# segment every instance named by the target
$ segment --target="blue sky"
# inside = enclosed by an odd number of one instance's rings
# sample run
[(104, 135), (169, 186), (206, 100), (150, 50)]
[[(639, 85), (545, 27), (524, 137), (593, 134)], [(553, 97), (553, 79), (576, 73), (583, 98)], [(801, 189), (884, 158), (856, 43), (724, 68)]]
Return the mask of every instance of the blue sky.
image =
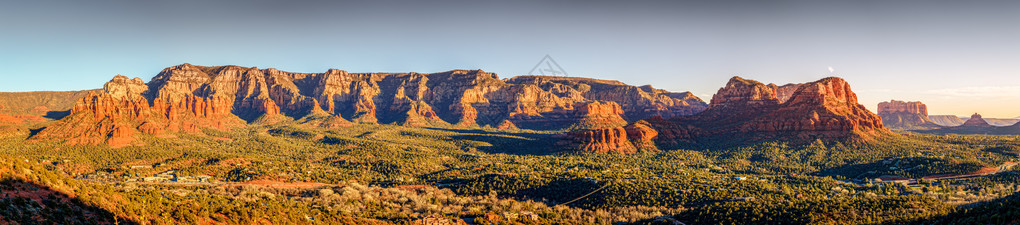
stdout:
[(766, 1), (429, 1), (373, 1), (369, 3), (330, 1), (104, 1), (39, 1), (6, 1), (0, 4), (0, 91), (73, 90), (98, 88), (116, 73), (148, 80), (165, 67), (179, 64), (256, 66), (298, 72), (321, 72), (333, 67), (354, 72), (437, 72), (455, 69), (482, 69), (507, 77), (525, 74), (548, 53), (571, 75), (616, 80), (636, 85), (648, 84), (672, 91), (691, 91), (706, 100), (734, 74), (768, 83), (807, 82), (834, 75), (848, 79), (863, 104), (874, 110), (876, 103), (892, 99), (926, 102), (932, 114), (969, 115), (977, 111), (988, 117), (1020, 117), (1020, 60), (1020, 3), (1005, 1)]

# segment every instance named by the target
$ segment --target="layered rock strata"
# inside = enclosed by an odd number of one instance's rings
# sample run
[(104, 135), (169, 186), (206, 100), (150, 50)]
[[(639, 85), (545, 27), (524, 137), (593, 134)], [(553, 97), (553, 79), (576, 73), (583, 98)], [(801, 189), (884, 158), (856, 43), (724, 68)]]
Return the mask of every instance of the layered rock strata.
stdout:
[(893, 100), (886, 102), (882, 102), (878, 104), (878, 115), (882, 117), (883, 123), (886, 127), (900, 129), (924, 129), (937, 128), (938, 126), (932, 121), (929, 118), (926, 105), (920, 102), (908, 102)]
[(841, 78), (831, 77), (808, 83), (801, 84), (783, 85), (788, 88), (797, 87), (786, 100), (780, 99), (776, 85), (766, 85), (756, 81), (734, 77), (714, 95), (707, 110), (697, 115), (668, 119), (655, 118), (647, 120), (659, 133), (658, 143), (669, 145), (727, 140), (733, 142), (749, 142), (773, 140), (800, 142), (819, 140), (867, 139), (877, 136), (891, 133), (883, 124), (880, 117), (869, 111), (857, 102), (857, 98), (847, 82)]
[[(653, 116), (670, 117), (694, 114), (704, 110), (707, 105), (689, 92), (675, 93), (646, 86), (637, 87), (614, 81), (580, 78), (525, 76), (500, 80), (496, 74), (478, 70), (456, 70), (438, 73), (354, 73), (333, 69), (320, 73), (297, 73), (251, 67), (227, 66), (208, 67), (183, 64), (164, 69), (149, 82), (117, 76), (101, 90), (92, 92), (77, 102), (69, 118), (48, 128), (34, 138), (66, 138), (68, 143), (126, 145), (134, 142), (137, 133), (159, 134), (177, 132), (200, 132), (201, 128), (224, 129), (246, 122), (277, 121), (281, 118), (293, 118), (314, 126), (329, 128), (339, 128), (358, 123), (379, 123), (412, 126), (491, 126), (503, 128), (590, 130), (624, 126), (629, 122)], [(75, 132), (88, 133), (79, 138), (73, 137)]]

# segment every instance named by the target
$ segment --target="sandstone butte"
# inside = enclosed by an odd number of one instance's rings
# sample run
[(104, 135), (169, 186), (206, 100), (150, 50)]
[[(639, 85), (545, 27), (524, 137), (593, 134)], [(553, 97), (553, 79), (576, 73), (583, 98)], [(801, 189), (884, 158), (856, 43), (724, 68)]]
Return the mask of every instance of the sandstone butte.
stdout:
[(992, 125), (985, 121), (980, 114), (976, 113), (975, 113), (959, 127), (963, 127), (984, 128), (988, 128), (992, 127)]
[[(747, 142), (778, 140), (796, 142), (848, 140), (856, 140), (865, 141), (883, 135), (892, 135), (891, 131), (884, 127), (881, 118), (858, 103), (856, 95), (845, 80), (835, 77), (825, 78), (814, 82), (799, 84), (790, 84), (780, 87), (773, 84), (766, 85), (756, 81), (734, 77), (714, 95), (707, 109), (697, 115), (677, 117), (671, 119), (653, 118), (646, 120), (658, 133), (657, 143), (667, 146), (692, 143)], [(782, 95), (778, 92), (789, 93)]]
[(521, 76), (500, 80), (497, 75), (479, 70), (458, 70), (436, 73), (355, 73), (334, 69), (321, 73), (297, 73), (251, 67), (227, 66), (208, 67), (183, 64), (164, 69), (147, 83), (138, 78), (131, 79), (118, 75), (104, 85), (103, 89), (90, 91), (76, 101), (69, 115), (57, 121), (31, 138), (38, 140), (62, 140), (67, 144), (107, 144), (114, 147), (144, 144), (138, 139), (145, 135), (169, 137), (177, 133), (201, 133), (203, 129), (228, 129), (249, 123), (272, 122), (290, 118), (307, 125), (336, 129), (359, 123), (398, 124), (408, 126), (450, 126), (465, 127), (492, 126), (502, 129), (576, 130), (591, 139), (592, 147), (581, 150), (600, 152), (599, 146), (621, 146), (646, 147), (656, 133), (646, 125), (625, 126), (629, 122), (656, 116), (666, 118), (696, 114), (708, 106), (689, 92), (676, 93), (645, 86), (635, 87), (616, 81), (571, 77)]
[(878, 104), (878, 115), (882, 117), (883, 125), (890, 128), (905, 129), (913, 129), (936, 128), (938, 127), (929, 117), (926, 105), (920, 102), (908, 102), (893, 100), (886, 102), (882, 102)]
[(940, 129), (932, 130), (929, 132), (936, 133), (975, 134), (1009, 135), (1020, 135), (1020, 123), (1016, 123), (1006, 126), (997, 126), (987, 122), (980, 114), (974, 113), (969, 119), (958, 126), (954, 126), (944, 127)]

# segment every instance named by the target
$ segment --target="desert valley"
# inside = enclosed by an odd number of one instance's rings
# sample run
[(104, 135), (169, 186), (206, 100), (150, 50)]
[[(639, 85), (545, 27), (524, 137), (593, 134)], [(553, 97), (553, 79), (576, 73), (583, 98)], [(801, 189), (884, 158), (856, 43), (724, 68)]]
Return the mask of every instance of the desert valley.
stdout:
[(433, 73), (357, 73), (334, 69), (319, 73), (300, 73), (243, 66), (200, 66), (186, 63), (165, 68), (149, 81), (118, 75), (88, 91), (0, 92), (0, 170), (2, 186), (0, 221), (13, 224), (53, 223), (148, 224), (775, 224), (1012, 224), (1020, 217), (1020, 160), (1020, 124), (1016, 120), (929, 114), (924, 102), (894, 100), (877, 104), (877, 113), (860, 104), (849, 80), (833, 77), (780, 85), (736, 77), (719, 80), (721, 87), (707, 101), (689, 92), (671, 92), (648, 85), (637, 86), (618, 81), (579, 77), (527, 75), (504, 78), (481, 70), (455, 70)]
[(6, 1), (0, 5), (0, 225), (51, 224), (230, 225), (234, 224), (481, 225), (583, 224), (712, 225), (790, 224), (803, 225), (1020, 225), (1020, 104), (1020, 12), (1020, 1), (969, 1), (643, 0), (639, 1), (541, 0), (488, 1), (202, 0), (148, 1), (116, 0)]

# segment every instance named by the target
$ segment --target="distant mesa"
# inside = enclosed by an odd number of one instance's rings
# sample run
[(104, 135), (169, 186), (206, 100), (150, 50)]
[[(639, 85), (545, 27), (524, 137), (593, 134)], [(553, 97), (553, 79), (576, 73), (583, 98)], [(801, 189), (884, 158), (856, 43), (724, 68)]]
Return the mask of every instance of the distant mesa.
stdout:
[[(1012, 118), (993, 118), (983, 117), (981, 119), (983, 120), (987, 123), (993, 126), (1010, 126), (1020, 121), (1020, 119)], [(963, 122), (971, 118), (972, 117), (962, 116), (961, 116), (957, 118), (959, 118), (960, 123), (952, 126), (957, 126), (962, 125)]]
[(932, 129), (940, 127), (935, 122), (930, 119), (928, 113), (926, 105), (920, 102), (909, 102), (893, 100), (885, 102), (878, 103), (878, 115), (882, 117), (883, 123), (886, 127), (894, 129), (905, 129), (909, 130), (924, 129)]
[(928, 118), (934, 123), (940, 126), (948, 127), (955, 126), (959, 126), (963, 124), (965, 122), (961, 118), (955, 115), (929, 115)]
[(622, 127), (631, 122), (655, 116), (666, 118), (696, 114), (706, 109), (707, 104), (689, 92), (676, 93), (645, 86), (632, 86), (616, 81), (571, 77), (525, 76), (501, 79), (495, 74), (479, 70), (458, 70), (436, 73), (355, 73), (334, 69), (321, 73), (297, 73), (251, 67), (229, 66), (201, 66), (181, 64), (163, 70), (147, 83), (138, 78), (130, 78), (118, 75), (104, 85), (103, 89), (90, 91), (74, 97), (75, 101), (68, 115), (31, 138), (35, 140), (60, 140), (67, 144), (106, 144), (116, 147), (145, 144), (139, 138), (145, 135), (170, 137), (177, 133), (202, 133), (208, 129), (225, 130), (251, 123), (273, 123), (289, 119), (311, 126), (335, 129), (362, 123), (394, 124), (406, 126), (453, 127), (473, 127), (490, 126), (503, 129), (580, 130), (599, 132), (603, 129)]
[(950, 133), (955, 134), (978, 134), (1001, 135), (1020, 135), (1020, 123), (1015, 122), (1011, 125), (1003, 126), (994, 125), (986, 121), (988, 119), (983, 117), (979, 114), (975, 113), (968, 118), (968, 119), (958, 126), (951, 126), (925, 132), (928, 133), (946, 134)]
[(39, 91), (35, 92), (0, 92), (0, 126), (29, 126), (53, 120), (62, 118), (68, 114), (70, 109), (74, 106), (75, 100), (84, 96), (88, 91)]
[[(657, 142), (661, 145), (739, 143), (779, 140), (801, 143), (817, 140), (845, 140), (866, 141), (879, 136), (892, 134), (883, 124), (881, 118), (858, 103), (856, 95), (845, 80), (835, 77), (831, 77), (808, 83), (779, 86), (763, 84), (757, 81), (734, 77), (714, 95), (709, 106), (704, 112), (690, 116), (676, 117), (671, 119), (653, 118), (647, 120), (658, 132)], [(779, 96), (781, 88), (784, 94)]]
[(1012, 118), (991, 118), (983, 117), (985, 118), (981, 118), (991, 125), (996, 126), (1010, 126), (1017, 123), (1018, 122), (1020, 122), (1020, 119)]

